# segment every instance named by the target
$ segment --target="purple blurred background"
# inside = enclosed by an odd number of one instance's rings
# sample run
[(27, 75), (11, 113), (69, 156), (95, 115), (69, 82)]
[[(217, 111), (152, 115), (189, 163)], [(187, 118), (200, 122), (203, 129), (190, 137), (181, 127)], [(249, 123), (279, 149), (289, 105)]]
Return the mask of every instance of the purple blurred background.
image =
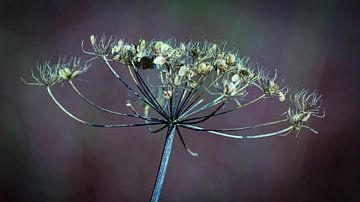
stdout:
[[(142, 35), (145, 39), (174, 37), (180, 40), (225, 40), (242, 54), (272, 69), (278, 68), (280, 74), (294, 91), (302, 88), (317, 89), (323, 95), (327, 116), (322, 120), (312, 120), (311, 125), (320, 131), (320, 135), (314, 135), (304, 130), (298, 138), (291, 136), (257, 140), (235, 140), (184, 131), (184, 137), (191, 148), (201, 155), (197, 158), (190, 157), (176, 138), (161, 198), (162, 201), (359, 201), (360, 163), (358, 117), (359, 94), (358, 81), (360, 71), (359, 64), (360, 8), (358, 4), (339, 0), (302, 2), (296, 1), (273, 2), (243, 1), (196, 1), (190, 0), (161, 2), (155, 1), (136, 2), (132, 1), (26, 1), (2, 0), (0, 6), (1, 73), (0, 78), (0, 201), (89, 201), (148, 201), (151, 192), (162, 150), (164, 134), (149, 135), (144, 128), (128, 129), (94, 129), (78, 124), (64, 115), (47, 96), (45, 89), (26, 86), (19, 80), (20, 75), (30, 80), (30, 69), (39, 61), (60, 55), (72, 55), (83, 56), (80, 50), (80, 40), (87, 40), (91, 34), (104, 34), (136, 39)], [(123, 109), (127, 93), (103, 66), (95, 64), (92, 70), (82, 78), (86, 81), (79, 84), (89, 97), (117, 109)], [(269, 102), (251, 110), (207, 123), (228, 126), (238, 126), (244, 123), (259, 123), (278, 116), (284, 109)], [(83, 117), (99, 120), (123, 121), (109, 117), (101, 118), (83, 103), (66, 87), (56, 89), (62, 101)]]

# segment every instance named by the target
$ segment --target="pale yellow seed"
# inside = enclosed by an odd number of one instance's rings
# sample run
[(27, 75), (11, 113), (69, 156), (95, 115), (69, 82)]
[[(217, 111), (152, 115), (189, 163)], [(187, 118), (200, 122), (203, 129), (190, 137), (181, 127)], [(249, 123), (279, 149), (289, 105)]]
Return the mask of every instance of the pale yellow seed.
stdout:
[(285, 93), (279, 92), (278, 97), (279, 95), (279, 100), (280, 102), (284, 102), (286, 98), (284, 94)]
[(90, 36), (90, 41), (92, 45), (95, 45), (96, 43), (96, 37), (93, 35)]
[(69, 80), (71, 76), (71, 74), (72, 74), (70, 69), (65, 67), (65, 68), (59, 70), (58, 73), (61, 78), (65, 80)]

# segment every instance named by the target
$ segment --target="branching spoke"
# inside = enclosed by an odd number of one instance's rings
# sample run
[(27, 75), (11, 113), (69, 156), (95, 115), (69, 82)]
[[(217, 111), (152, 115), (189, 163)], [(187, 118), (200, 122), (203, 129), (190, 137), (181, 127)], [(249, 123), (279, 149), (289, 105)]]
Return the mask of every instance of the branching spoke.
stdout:
[[(155, 98), (152, 96), (151, 92), (148, 92), (143, 83), (140, 81), (139, 74), (138, 75), (136, 71), (135, 73), (137, 80), (135, 79), (133, 74), (132, 74), (131, 70), (129, 70), (136, 86), (142, 95), (145, 96), (145, 97), (149, 103), (151, 103), (152, 108), (157, 112), (163, 117), (166, 118), (166, 114), (162, 108), (157, 102)], [(139, 80), (140, 82), (140, 83), (136, 81)]]
[(172, 95), (169, 99), (169, 104), (168, 109), (169, 107), (169, 112), (168, 113), (171, 120), (173, 119), (173, 97)]
[(87, 98), (76, 88), (75, 84), (71, 81), (69, 81), (70, 84), (76, 93), (85, 101), (92, 106), (102, 111), (112, 114), (116, 115), (132, 117), (136, 118), (140, 118), (144, 120), (151, 121), (162, 121), (159, 119), (148, 117), (143, 116), (134, 114), (129, 114), (113, 111), (100, 106), (94, 103)]
[(160, 127), (160, 128), (155, 130), (153, 129), (149, 126), (147, 126), (148, 131), (151, 133), (157, 133), (163, 130), (168, 127), (168, 124), (163, 125), (165, 126)]
[(180, 96), (178, 100), (176, 100), (176, 104), (177, 102), (175, 112), (175, 117), (178, 117), (179, 111), (179, 110), (181, 107), (183, 100), (185, 97), (186, 95), (187, 97), (187, 84), (186, 82), (183, 88)]
[[(176, 85), (175, 88), (175, 94), (173, 102), (173, 112), (172, 116), (174, 117), (178, 117), (176, 115), (177, 113), (178, 103), (179, 105), (178, 100), (181, 99), (182, 94), (181, 96), (180, 94), (180, 99), (179, 96), (179, 89)], [(182, 93), (184, 92), (183, 90)]]
[[(250, 126), (241, 127), (233, 128), (225, 128), (221, 129), (215, 128), (199, 128), (196, 130), (201, 131), (214, 131), (218, 132), (235, 131), (249, 130), (251, 129), (260, 128), (262, 127), (274, 125), (286, 122), (288, 122), (288, 119), (281, 119), (281, 120), (269, 122), (261, 124), (254, 125)], [(182, 123), (184, 124), (179, 124), (182, 125), (189, 125), (186, 123)]]
[(255, 103), (260, 100), (264, 98), (265, 98), (265, 96), (267, 95), (263, 94), (262, 95), (253, 100), (242, 105), (236, 107), (232, 109), (230, 109), (226, 111), (215, 114), (213, 115), (216, 116), (226, 114), (240, 109)]
[(86, 51), (84, 48), (84, 42), (82, 39), (81, 46), (82, 52), (89, 55), (93, 55), (95, 57), (99, 57), (99, 55), (93, 52)]
[(285, 134), (294, 130), (294, 126), (290, 126), (281, 130), (273, 132), (268, 133), (264, 133), (256, 135), (249, 135), (251, 136), (245, 135), (237, 135), (231, 134), (215, 131), (204, 131), (204, 128), (202, 128), (197, 126), (189, 125), (179, 125), (179, 127), (181, 127), (192, 130), (197, 131), (201, 131), (220, 136), (237, 139), (253, 139), (269, 137), (273, 136), (277, 136)]
[[(25, 81), (21, 76), (20, 78), (24, 84), (28, 85), (37, 86), (42, 86), (44, 85), (38, 82), (29, 82)], [(33, 77), (34, 79), (34, 76)]]
[[(203, 94), (203, 92), (194, 99), (194, 97), (199, 89), (199, 87), (202, 83), (201, 81), (200, 84), (194, 89), (192, 88), (189, 94), (183, 102), (183, 103), (180, 107), (180, 108), (177, 113), (177, 114), (176, 118), (177, 117), (185, 111), (187, 111), (190, 106), (191, 108), (192, 104), (194, 104)], [(193, 100), (190, 104), (188, 103), (192, 100)], [(186, 107), (185, 109), (183, 108)]]
[(176, 114), (177, 117), (185, 111), (200, 98), (200, 96), (196, 97), (192, 102), (191, 104), (186, 107), (186, 106), (188, 103), (192, 98), (195, 93), (196, 93), (196, 89), (194, 94), (194, 89), (191, 89), (190, 93), (189, 91), (188, 93), (186, 89), (185, 95), (186, 93), (185, 98), (184, 98), (179, 102), (179, 106), (177, 111)]
[[(141, 100), (145, 103), (149, 105), (150, 107), (156, 111), (156, 107), (154, 106), (145, 99), (129, 86), (118, 74), (113, 68), (108, 61), (109, 60), (105, 57), (103, 57), (103, 59), (108, 67), (119, 81), (121, 81), (122, 84), (132, 93)], [(164, 118), (166, 118), (165, 116)]]
[(225, 103), (221, 103), (213, 112), (206, 116), (202, 119), (197, 121), (189, 122), (187, 122), (187, 120), (182, 121), (181, 123), (191, 124), (195, 124), (203, 122), (209, 119), (210, 118), (223, 107)]
[[(200, 81), (196, 88), (195, 88), (193, 93), (191, 97), (188, 102), (192, 100), (200, 88), (200, 85), (201, 87), (204, 81), (202, 81), (204, 80)], [(204, 95), (204, 92), (200, 92), (198, 96), (200, 97)]]
[[(133, 79), (135, 84), (141, 92), (147, 98), (149, 102), (151, 102), (154, 107), (152, 108), (160, 114), (165, 118), (167, 117), (166, 113), (159, 103), (142, 78), (135, 65), (132, 62), (132, 66), (135, 72), (136, 78), (136, 80), (130, 68), (130, 66), (128, 66), (130, 74)], [(155, 107), (156, 109), (153, 108)], [(139, 82), (137, 82), (138, 80)], [(139, 85), (140, 82), (140, 86)]]
[[(152, 99), (148, 92), (147, 91), (144, 87), (142, 83), (140, 82), (139, 86), (137, 83), (136, 85), (139, 90), (145, 97), (148, 101), (150, 103), (151, 103), (152, 108), (163, 117), (165, 118), (167, 117), (166, 112), (164, 112), (163, 108), (161, 106), (157, 105), (155, 101), (157, 99)], [(137, 74), (136, 75), (137, 77)]]
[(179, 128), (176, 128), (176, 130), (179, 136), (182, 143), (182, 144), (188, 153), (192, 156), (197, 157), (199, 154), (195, 152), (192, 151), (186, 144), (183, 138)]
[[(201, 112), (209, 109), (218, 104), (222, 102), (226, 99), (222, 94), (221, 96), (220, 96), (213, 101), (211, 102), (209, 102), (198, 109), (187, 114), (188, 115), (183, 115), (182, 118), (190, 117), (191, 116), (197, 114)], [(206, 114), (205, 118), (207, 116)]]
[(320, 133), (319, 132), (312, 128), (308, 126), (304, 125), (301, 126), (307, 129), (316, 134)]
[(194, 101), (195, 100), (199, 99), (201, 97), (199, 96), (198, 96), (194, 99), (195, 94), (196, 95), (198, 88), (196, 89), (191, 89), (191, 90), (185, 98), (181, 104), (179, 110), (178, 109), (178, 114), (180, 114), (188, 109), (189, 105), (189, 102), (193, 100), (193, 103), (197, 101)]
[[(264, 98), (265, 96), (265, 94), (264, 94), (260, 96), (255, 99), (248, 102), (242, 105), (236, 107), (232, 109), (227, 110), (222, 112), (216, 113), (212, 115), (213, 117), (226, 114), (238, 110), (255, 103)], [(187, 119), (187, 121), (202, 119), (206, 117), (207, 116), (198, 116), (200, 117), (195, 117)]]
[(68, 116), (81, 123), (89, 126), (98, 127), (110, 128), (121, 127), (129, 127), (146, 126), (155, 125), (166, 124), (163, 122), (151, 122), (145, 123), (127, 124), (101, 124), (88, 122), (81, 119), (77, 117), (64, 108), (55, 97), (52, 92), (50, 87), (48, 85), (47, 89), (48, 93), (53, 100), (63, 112), (65, 112)]
[(185, 117), (193, 110), (205, 100), (201, 99), (195, 103), (191, 103), (193, 104), (189, 105), (189, 109), (186, 110), (188, 111), (184, 111), (184, 113), (180, 115), (179, 120), (183, 119), (183, 117)]
[(147, 96), (149, 96), (148, 98), (154, 105), (158, 107), (158, 109), (157, 111), (165, 116), (166, 116), (166, 113), (157, 100), (144, 81), (141, 76), (139, 72), (138, 72), (136, 67), (134, 67), (135, 73), (136, 76), (139, 82), (142, 89)]
[[(195, 98), (194, 97), (196, 93), (199, 88), (197, 88), (193, 91), (193, 88), (192, 90), (189, 94), (190, 95), (192, 91), (192, 94), (190, 98), (186, 97), (188, 98), (185, 100), (181, 110), (179, 110), (178, 114), (180, 115), (181, 113), (181, 117), (184, 117), (184, 114), (187, 112), (187, 113), (191, 111), (192, 110), (188, 110), (190, 107), (193, 108), (194, 103), (198, 101), (201, 97), (203, 94), (203, 92), (201, 93)], [(185, 109), (183, 108), (184, 106), (185, 108)], [(190, 101), (190, 105), (189, 103)], [(184, 111), (185, 113), (183, 113)]]

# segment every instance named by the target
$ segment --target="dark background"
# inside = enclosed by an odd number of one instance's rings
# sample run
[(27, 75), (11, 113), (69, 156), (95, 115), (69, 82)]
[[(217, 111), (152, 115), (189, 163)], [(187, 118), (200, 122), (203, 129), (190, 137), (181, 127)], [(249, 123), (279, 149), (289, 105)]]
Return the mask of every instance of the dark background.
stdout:
[[(30, 81), (30, 69), (39, 61), (60, 55), (81, 55), (80, 40), (87, 40), (91, 34), (105, 34), (134, 39), (142, 36), (147, 39), (175, 37), (179, 40), (226, 40), (244, 56), (248, 56), (272, 70), (276, 68), (293, 90), (304, 88), (317, 89), (323, 96), (327, 117), (322, 120), (312, 120), (310, 125), (321, 132), (318, 136), (303, 130), (298, 138), (291, 136), (257, 140), (234, 140), (203, 134), (188, 132), (184, 135), (191, 148), (201, 154), (198, 158), (192, 158), (186, 153), (177, 138), (170, 161), (161, 199), (165, 201), (359, 201), (360, 163), (358, 118), (360, 58), (359, 50), (360, 8), (356, 2), (335, 0), (306, 2), (302, 1), (232, 1), (145, 1), (141, 2), (129, 1), (24, 1), (2, 0), (0, 4), (0, 68), (0, 201), (101, 201), (148, 201), (151, 192), (163, 144), (164, 134), (149, 135), (144, 128), (128, 129), (93, 129), (79, 124), (68, 118), (51, 102), (44, 89), (24, 85), (20, 79), (20, 75)], [(123, 110), (127, 93), (100, 64), (92, 70), (81, 84), (87, 94), (98, 102)], [(209, 124), (240, 126), (243, 122), (260, 123), (282, 113), (283, 108), (271, 103), (261, 105), (252, 111), (236, 114), (223, 119), (209, 122)], [(123, 120), (107, 118), (101, 119), (82, 103), (65, 87), (57, 90), (63, 102), (84, 118), (119, 122)]]

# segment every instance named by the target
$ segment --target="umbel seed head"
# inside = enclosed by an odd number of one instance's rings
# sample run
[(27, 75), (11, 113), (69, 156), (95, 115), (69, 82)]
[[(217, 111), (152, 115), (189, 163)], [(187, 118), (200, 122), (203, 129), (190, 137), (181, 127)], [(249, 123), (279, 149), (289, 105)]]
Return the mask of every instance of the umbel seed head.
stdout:
[[(316, 91), (311, 93), (305, 89), (290, 95), (289, 89), (283, 82), (277, 79), (277, 71), (273, 74), (256, 64), (251, 62), (248, 57), (241, 57), (237, 52), (229, 51), (225, 43), (203, 42), (178, 42), (174, 39), (166, 40), (153, 40), (147, 41), (141, 38), (135, 42), (111, 37), (98, 37), (90, 35), (90, 50), (85, 50), (83, 42), (81, 45), (83, 52), (91, 57), (84, 62), (75, 57), (68, 59), (60, 58), (56, 64), (49, 61), (37, 65), (36, 72), (32, 71), (33, 83), (26, 83), (32, 85), (45, 86), (48, 94), (59, 108), (69, 117), (82, 124), (93, 127), (109, 128), (122, 127), (145, 127), (151, 133), (157, 133), (166, 129), (165, 143), (151, 201), (158, 201), (175, 134), (177, 134), (187, 153), (192, 156), (199, 156), (188, 147), (182, 135), (183, 130), (189, 130), (196, 131), (198, 135), (202, 132), (223, 137), (237, 139), (249, 139), (264, 138), (294, 134), (297, 138), (302, 129), (306, 129), (315, 134), (319, 132), (309, 126), (310, 120), (315, 117), (322, 118), (326, 115), (324, 110), (321, 115), (321, 98)], [(90, 62), (98, 59), (103, 62), (106, 67), (113, 76), (132, 97), (126, 100), (125, 111), (118, 112), (99, 105), (89, 99), (76, 87), (77, 77), (90, 69)], [(250, 125), (230, 128), (221, 128), (220, 124), (212, 124), (217, 127), (206, 128), (201, 124), (216, 117), (223, 117), (230, 113), (237, 112), (241, 113), (243, 109), (254, 104), (274, 98), (273, 104), (285, 104), (289, 100), (291, 104), (280, 118), (274, 118), (264, 123), (254, 123)], [(98, 110), (105, 113), (122, 118), (126, 117), (132, 120), (137, 120), (132, 123), (111, 124), (97, 123), (85, 120), (75, 115), (62, 104), (56, 96), (53, 86), (60, 83), (69, 84), (74, 92), (86, 103)], [(261, 132), (256, 134), (250, 133), (254, 129)]]
[[(122, 113), (114, 113), (139, 118), (146, 122), (139, 126), (145, 126), (151, 131), (158, 131), (151, 129), (150, 124), (163, 125), (175, 124), (180, 128), (198, 131), (202, 131), (217, 135), (234, 138), (251, 138), (264, 137), (287, 134), (305, 128), (318, 133), (307, 125), (312, 117), (325, 117), (319, 114), (321, 105), (320, 96), (316, 92), (312, 93), (303, 90), (290, 96), (290, 100), (294, 105), (285, 112), (286, 118), (268, 123), (239, 128), (215, 129), (207, 129), (196, 125), (216, 116), (223, 116), (227, 114), (257, 103), (268, 98), (277, 98), (278, 103), (286, 103), (289, 92), (289, 88), (285, 85), (283, 80), (279, 82), (277, 78), (277, 71), (273, 74), (256, 64), (251, 62), (248, 57), (242, 57), (236, 52), (228, 50), (226, 43), (204, 42), (178, 42), (174, 39), (166, 40), (152, 40), (148, 41), (142, 38), (134, 42), (128, 40), (95, 36), (91, 34), (90, 41), (91, 51), (86, 51), (82, 42), (82, 48), (84, 53), (92, 57), (83, 63), (80, 58), (72, 57), (68, 59), (61, 58), (54, 64), (49, 60), (37, 66), (37, 73), (32, 73), (35, 82), (29, 84), (50, 87), (59, 83), (68, 82), (83, 99), (93, 106), (108, 113), (113, 111), (98, 106), (86, 99), (75, 86), (73, 81), (83, 73), (89, 70), (90, 62), (96, 59), (101, 59), (110, 71), (135, 98), (141, 105), (133, 104), (130, 98), (126, 106), (134, 114)], [(237, 134), (230, 134), (227, 132), (244, 132), (253, 128), (269, 126), (275, 124), (281, 124), (286, 122), (290, 125), (286, 128), (278, 131), (252, 136)], [(126, 73), (131, 80), (124, 79)], [(143, 106), (142, 110), (137, 108)]]

